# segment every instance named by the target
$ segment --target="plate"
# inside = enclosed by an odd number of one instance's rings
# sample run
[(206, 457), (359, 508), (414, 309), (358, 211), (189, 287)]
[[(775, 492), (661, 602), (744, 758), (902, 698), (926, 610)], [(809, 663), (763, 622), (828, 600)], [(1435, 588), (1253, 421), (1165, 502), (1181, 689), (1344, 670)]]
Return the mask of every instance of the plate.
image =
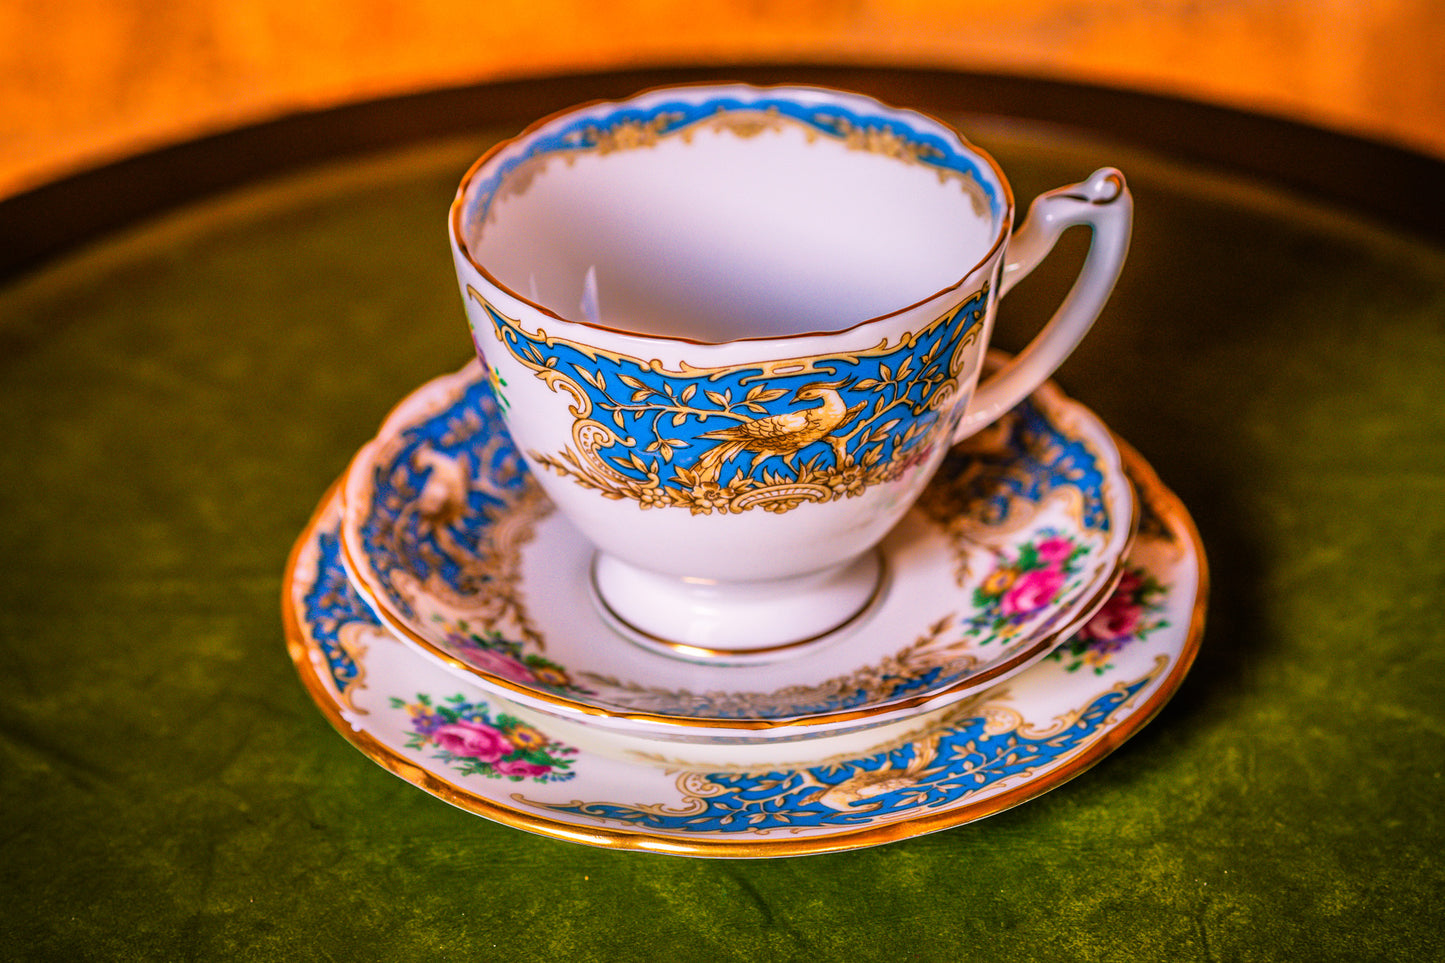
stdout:
[[(793, 744), (699, 745), (652, 742), (588, 724), (547, 718), (446, 670), (388, 631), (353, 587), (342, 561), (339, 498), (330, 492), (291, 554), (283, 601), (289, 652), (305, 685), (327, 719), (361, 751), (391, 772), (458, 807), (520, 829), (591, 845), (699, 856), (777, 856), (827, 852), (879, 844), (964, 824), (1029, 800), (1090, 768), (1151, 719), (1178, 688), (1193, 661), (1203, 630), (1208, 577), (1202, 547), (1187, 511), (1136, 453), (1124, 447), (1129, 470), (1142, 495), (1142, 521), (1115, 591), (1087, 624), (1032, 668), (966, 702), (925, 714), (879, 742), (879, 730)], [(817, 753), (780, 763), (777, 753)]]
[(698, 665), (634, 645), (610, 623), (589, 592), (592, 548), (546, 498), (506, 432), (485, 369), (476, 363), (425, 385), (402, 402), (348, 468), (344, 481), (342, 539), (346, 564), (360, 593), (386, 625), (437, 664), (510, 700), (549, 712), (679, 740), (738, 738), (796, 739), (885, 723), (965, 698), (1038, 661), (1097, 608), (1112, 589), (1134, 529), (1135, 499), (1110, 432), (1091, 412), (1048, 384), (990, 428), (952, 451), (917, 505), (880, 546), (888, 582), (867, 614), (827, 644), (763, 666)]

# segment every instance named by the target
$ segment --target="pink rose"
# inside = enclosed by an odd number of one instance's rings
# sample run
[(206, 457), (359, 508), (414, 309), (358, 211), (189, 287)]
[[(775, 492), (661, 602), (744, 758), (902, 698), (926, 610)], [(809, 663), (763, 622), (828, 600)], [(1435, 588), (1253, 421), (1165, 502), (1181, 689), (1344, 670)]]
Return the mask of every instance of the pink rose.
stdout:
[(1001, 601), (1001, 612), (1007, 616), (1032, 612), (1044, 607), (1051, 602), (1063, 586), (1065, 579), (1064, 573), (1054, 568), (1032, 570), (1023, 574), (1014, 582)]
[(526, 665), (503, 654), (480, 648), (469, 648), (464, 657), (471, 666), (504, 678), (523, 683), (531, 683), (535, 681), (534, 675)]
[(1143, 580), (1139, 572), (1133, 569), (1124, 569), (1114, 593), (1114, 598), (1132, 598), (1143, 586)]
[(459, 721), (438, 727), (432, 734), (433, 739), (439, 747), (455, 755), (472, 757), (488, 763), (495, 763), (503, 756), (512, 752), (514, 748), (501, 732), (490, 726), (468, 721)]
[(1039, 558), (1048, 565), (1056, 565), (1067, 561), (1076, 548), (1071, 541), (1063, 537), (1053, 537), (1040, 542), (1036, 547), (1036, 552)]
[(1110, 598), (1080, 631), (1079, 635), (1084, 638), (1094, 640), (1117, 640), (1131, 637), (1137, 629), (1143, 609), (1133, 602), (1128, 596), (1116, 594)]
[(501, 760), (494, 763), (494, 769), (499, 773), (505, 776), (516, 777), (533, 777), (545, 775), (550, 772), (550, 767), (523, 759)]

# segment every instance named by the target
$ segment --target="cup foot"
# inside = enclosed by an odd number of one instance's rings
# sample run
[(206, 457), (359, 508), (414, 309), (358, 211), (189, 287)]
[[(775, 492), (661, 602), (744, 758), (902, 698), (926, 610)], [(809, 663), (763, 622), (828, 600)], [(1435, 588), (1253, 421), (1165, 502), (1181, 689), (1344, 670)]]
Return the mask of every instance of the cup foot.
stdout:
[(641, 569), (599, 551), (593, 558), (590, 587), (597, 606), (614, 628), (635, 644), (671, 657), (713, 665), (765, 663), (790, 658), (833, 640), (868, 614), (884, 593), (886, 573), (881, 554), (875, 549), (830, 569), (791, 578), (754, 582), (729, 582), (699, 578), (667, 576)]

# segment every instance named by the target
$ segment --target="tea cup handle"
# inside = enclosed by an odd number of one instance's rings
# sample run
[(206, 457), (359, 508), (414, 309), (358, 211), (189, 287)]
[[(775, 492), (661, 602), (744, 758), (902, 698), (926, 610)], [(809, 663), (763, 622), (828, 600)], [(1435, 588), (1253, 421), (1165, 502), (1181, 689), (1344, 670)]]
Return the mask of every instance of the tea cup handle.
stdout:
[(1120, 273), (1128, 249), (1132, 223), (1133, 200), (1121, 171), (1104, 167), (1083, 182), (1054, 190), (1036, 197), (1024, 222), (1009, 240), (999, 282), (1000, 298), (1039, 264), (1052, 249), (1064, 229), (1081, 224), (1090, 226), (1094, 236), (1077, 280), (1054, 315), (1032, 342), (1008, 363), (980, 384), (953, 436), (955, 444), (996, 420), (1050, 377), (1084, 337), (1103, 308)]

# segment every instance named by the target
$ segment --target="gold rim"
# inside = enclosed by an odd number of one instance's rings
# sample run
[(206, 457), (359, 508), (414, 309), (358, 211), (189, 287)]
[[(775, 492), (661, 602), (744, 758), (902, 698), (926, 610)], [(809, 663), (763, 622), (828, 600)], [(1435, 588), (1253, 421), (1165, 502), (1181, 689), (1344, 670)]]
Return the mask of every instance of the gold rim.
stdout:
[(352, 728), (343, 718), (334, 694), (311, 662), (307, 636), (293, 600), (296, 569), (301, 553), (336, 500), (338, 481), (328, 491), (289, 555), (283, 583), (282, 611), (288, 651), (307, 691), (332, 726), (365, 755), (392, 773), (456, 807), (510, 827), (561, 840), (608, 848), (708, 857), (770, 857), (829, 853), (879, 845), (960, 826), (1020, 805), (1085, 773), (1150, 722), (1175, 694), (1194, 663), (1203, 633), (1209, 594), (1207, 559), (1195, 525), (1185, 506), (1133, 447), (1115, 436), (1125, 464), (1148, 504), (1178, 540), (1192, 550), (1197, 570), (1195, 596), (1186, 637), (1172, 667), (1148, 699), (1071, 760), (1033, 780), (986, 799), (877, 826), (806, 838), (744, 840), (682, 837), (642, 830), (579, 826), (480, 797), (416, 765), (369, 734)]
[[(402, 637), (433, 657), (470, 676), (478, 686), (515, 693), (525, 706), (530, 699), (545, 703), (549, 712), (560, 708), (595, 718), (653, 723), (678, 728), (725, 729), (755, 732), (811, 728), (866, 719), (914, 708), (947, 696), (974, 692), (1028, 667), (1030, 662), (1040, 659), (1085, 623), (1109, 598), (1121, 577), (1129, 546), (1133, 540), (1132, 533), (1114, 568), (1076, 617), (1054, 632), (1041, 637), (1035, 644), (985, 671), (967, 677), (956, 685), (910, 698), (852, 710), (780, 719), (744, 719), (676, 716), (603, 707), (536, 690), (499, 676), (481, 676), (473, 666), (451, 655), (398, 619), (379, 603), (372, 587), (353, 580), (353, 587), (388, 630)], [(344, 537), (339, 544), (350, 573), (360, 573)]]
[(874, 547), (871, 551), (877, 556), (878, 574), (870, 594), (856, 610), (831, 627), (807, 637), (770, 645), (729, 649), (708, 647), (666, 638), (644, 630), (623, 617), (607, 600), (601, 588), (597, 574), (598, 557), (594, 555), (589, 571), (589, 582), (595, 602), (623, 633), (636, 636), (630, 641), (646, 649), (685, 660), (718, 664), (728, 659), (746, 658), (753, 659), (825, 642), (870, 614), (883, 595), (891, 577), (891, 569), (882, 550)]
[[(605, 332), (659, 342), (704, 347), (738, 343), (780, 343), (812, 337), (830, 337), (850, 332), (893, 318), (955, 293), (991, 264), (1009, 238), (1017, 209), (1012, 189), (1000, 165), (987, 152), (973, 144), (953, 125), (920, 110), (900, 107), (865, 94), (806, 84), (759, 85), (708, 81), (689, 84), (677, 84), (648, 88), (622, 100), (593, 100), (549, 114), (489, 148), (463, 176), (448, 215), (452, 243), (470, 267), (496, 289), (545, 316), (560, 322)], [(501, 152), (563, 118), (602, 107), (620, 107), (666, 90), (693, 90), (737, 88), (763, 93), (793, 91), (839, 92), (871, 102), (886, 111), (917, 116), (952, 134), (961, 148), (975, 156), (992, 173), (1002, 195), (1001, 214), (990, 249), (955, 282), (926, 297), (895, 310), (838, 329), (765, 337), (748, 337), (716, 342), (671, 335), (647, 334), (583, 320), (567, 318), (511, 289), (491, 274), (472, 253), (461, 228), (462, 210), (470, 187), (480, 173)]]

